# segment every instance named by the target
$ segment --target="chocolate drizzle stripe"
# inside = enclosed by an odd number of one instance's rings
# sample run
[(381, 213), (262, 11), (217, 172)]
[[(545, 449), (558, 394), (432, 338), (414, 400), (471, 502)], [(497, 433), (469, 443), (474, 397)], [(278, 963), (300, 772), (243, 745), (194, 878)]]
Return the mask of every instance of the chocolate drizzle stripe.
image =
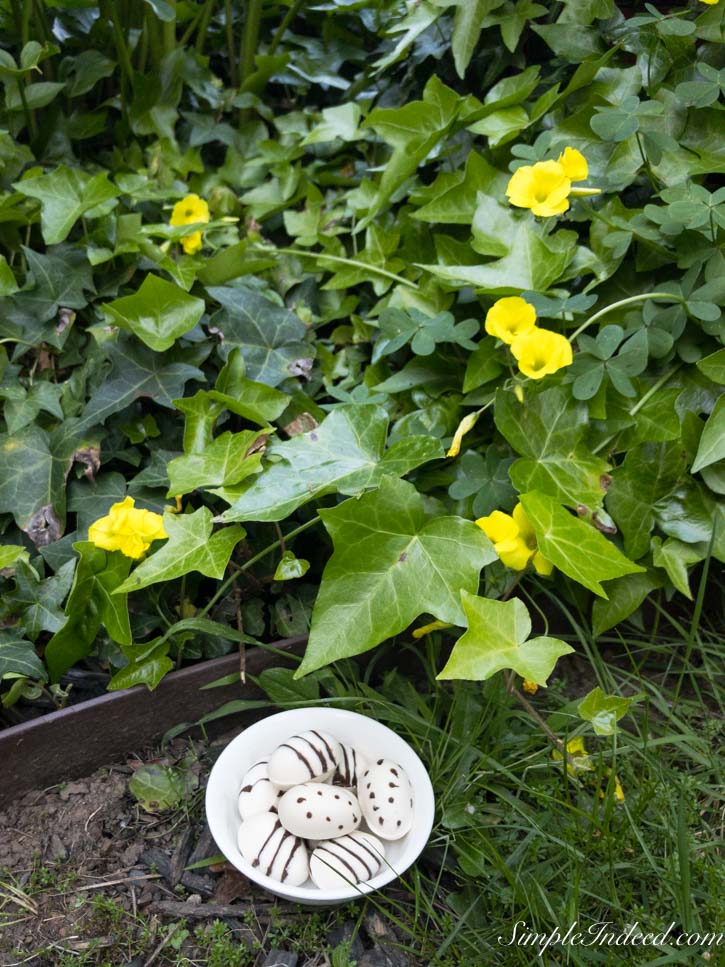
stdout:
[(343, 759), (343, 765), (340, 774), (343, 784), (348, 785), (350, 784), (351, 773), (347, 747), (343, 745), (342, 747)]
[(371, 856), (376, 863), (379, 869), (382, 864), (383, 858), (380, 853), (368, 844), (364, 839), (351, 837), (351, 839)]
[(301, 840), (295, 836), (292, 848), (286, 861), (281, 876), (281, 882), (284, 882), (288, 875), (289, 867), (297, 849), (301, 846)]
[(266, 875), (271, 875), (273, 867), (282, 846), (288, 838), (292, 836), (286, 829), (280, 839), (276, 849), (269, 864)]
[(330, 765), (335, 765), (336, 761), (334, 753), (324, 737), (324, 736), (315, 730), (311, 730), (312, 734), (316, 735), (321, 742), (322, 742), (329, 757)]
[[(307, 743), (320, 760), (321, 767), (324, 772), (328, 770), (329, 766), (323, 753), (318, 746), (317, 746), (309, 739), (302, 735), (295, 737), (298, 739)], [(318, 733), (312, 733), (316, 735)]]
[[(349, 846), (342, 843), (340, 839), (334, 842), (334, 844), (337, 848), (344, 850), (360, 862), (367, 872), (369, 878), (376, 871), (370, 868), (364, 857), (359, 854)], [(356, 845), (359, 845), (356, 840), (351, 841)]]
[[(339, 856), (327, 847), (323, 846), (319, 846), (314, 852), (318, 854), (322, 852), (328, 853), (332, 856), (348, 869), (355, 883), (359, 882), (360, 878), (354, 868), (343, 857)], [(330, 866), (334, 871), (334, 866), (331, 864), (324, 864)]]
[(309, 773), (311, 779), (314, 777), (315, 773), (310, 763), (305, 756), (300, 753), (298, 749), (288, 743), (283, 743), (280, 747), (284, 748), (284, 747), (288, 748), (294, 752), (298, 757), (305, 765)]
[(282, 828), (281, 822), (277, 818), (269, 835), (260, 848), (253, 865), (258, 866), (260, 862), (262, 853), (278, 829)]

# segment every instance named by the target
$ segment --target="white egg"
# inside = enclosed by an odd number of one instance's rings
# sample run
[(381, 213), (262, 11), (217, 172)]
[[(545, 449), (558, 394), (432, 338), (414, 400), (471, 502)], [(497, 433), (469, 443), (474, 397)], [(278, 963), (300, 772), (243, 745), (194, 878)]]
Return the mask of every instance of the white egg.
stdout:
[(406, 774), (400, 765), (392, 761), (380, 758), (363, 773), (358, 788), (358, 795), (363, 814), (369, 828), (375, 835), (387, 840), (396, 840), (405, 835), (411, 828), (414, 814), (412, 790)]
[(276, 812), (277, 801), (283, 794), (283, 790), (272, 783), (268, 776), (268, 757), (256, 762), (245, 774), (242, 780), (238, 800), (238, 808), (240, 816), (244, 820), (261, 813)]
[(368, 881), (378, 874), (384, 862), (385, 852), (383, 844), (372, 835), (358, 830), (348, 835), (326, 841), (316, 847), (310, 857), (310, 876), (317, 887), (326, 890), (340, 889), (350, 885)]
[(287, 831), (282, 825), (277, 815), (270, 813), (264, 813), (252, 817), (242, 823), (238, 833), (238, 845), (243, 857), (255, 868), (270, 878), (292, 886), (298, 886), (304, 883), (309, 877), (308, 853), (305, 845), (301, 839)]
[(325, 840), (345, 835), (356, 829), (360, 824), (362, 815), (357, 798), (349, 791), (342, 788), (314, 782), (298, 785), (286, 791), (278, 803), (278, 815), (285, 829), (297, 836), (315, 840)]
[(313, 780), (321, 782), (327, 782), (334, 774), (340, 754), (340, 743), (327, 733), (315, 730), (309, 730), (293, 736), (276, 748), (270, 758), (268, 765), (268, 776), (275, 785), (285, 789)]
[(337, 768), (333, 781), (347, 787), (353, 787), (357, 785), (363, 772), (369, 767), (369, 761), (356, 749), (350, 745), (340, 744), (340, 753)]

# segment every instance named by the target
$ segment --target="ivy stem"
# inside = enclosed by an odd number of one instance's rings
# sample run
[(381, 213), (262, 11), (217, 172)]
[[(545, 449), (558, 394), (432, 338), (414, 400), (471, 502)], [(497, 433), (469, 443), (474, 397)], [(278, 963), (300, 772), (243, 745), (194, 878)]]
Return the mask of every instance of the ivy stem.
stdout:
[(598, 311), (587, 320), (572, 334), (568, 337), (571, 344), (576, 338), (590, 326), (606, 315), (616, 310), (626, 306), (650, 299), (670, 301), (682, 304), (686, 304), (686, 300), (680, 295), (671, 293), (649, 292), (625, 298), (609, 305)]
[(229, 588), (237, 579), (240, 574), (246, 571), (272, 551), (284, 544), (316, 524), (322, 519), (316, 516), (298, 527), (285, 536), (282, 536), (244, 563), (234, 572), (225, 579), (216, 593), (199, 613), (197, 617), (204, 617), (223, 596)]
[(238, 87), (238, 78), (234, 39), (232, 8), (231, 0), (225, 0), (224, 4), (225, 14), (225, 31), (227, 47), (227, 53), (229, 61), (229, 71), (231, 86)]
[[(656, 381), (628, 412), (628, 416), (635, 416), (649, 400), (653, 396), (660, 390), (681, 367), (681, 362), (664, 374)], [(618, 434), (612, 434), (596, 446), (591, 452), (595, 455), (615, 440)]]
[(254, 246), (253, 250), (269, 255), (280, 254), (285, 254), (332, 262), (343, 265), (356, 267), (407, 286), (417, 291), (419, 287), (416, 283), (396, 274), (380, 268), (357, 260), (315, 252), (306, 252), (302, 250), (290, 248), (269, 248), (262, 246)]
[(247, 0), (244, 24), (239, 53), (239, 82), (242, 86), (245, 80), (255, 71), (254, 59), (257, 51), (262, 14), (262, 0)]
[(287, 28), (297, 14), (302, 4), (303, 0), (294, 0), (277, 29), (267, 50), (267, 56), (272, 55), (276, 50)]

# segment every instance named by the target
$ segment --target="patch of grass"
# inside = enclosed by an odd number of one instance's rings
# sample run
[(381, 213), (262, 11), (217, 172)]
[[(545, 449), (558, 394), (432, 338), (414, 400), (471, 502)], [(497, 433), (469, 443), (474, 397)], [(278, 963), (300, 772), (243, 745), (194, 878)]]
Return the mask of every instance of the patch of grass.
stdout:
[[(406, 893), (366, 899), (359, 912), (375, 907), (398, 926), (408, 954), (440, 967), (489, 964), (529, 965), (538, 958), (532, 946), (508, 945), (514, 930), (548, 934), (556, 927), (563, 933), (574, 921), (582, 932), (607, 921), (616, 935), (637, 922), (643, 931), (659, 933), (674, 925), (663, 948), (552, 947), (541, 962), (555, 964), (685, 964), (717, 961), (721, 949), (696, 946), (682, 950), (674, 942), (681, 933), (707, 934), (722, 925), (725, 878), (718, 847), (723, 837), (722, 762), (718, 755), (725, 733), (718, 677), (724, 640), (705, 622), (692, 633), (669, 615), (654, 637), (630, 626), (631, 635), (594, 640), (583, 621), (570, 614), (572, 639), (596, 680), (582, 688), (561, 678), (531, 700), (552, 730), (563, 740), (583, 736), (590, 770), (573, 775), (555, 758), (545, 735), (525, 710), (513, 705), (502, 680), (444, 685), (434, 682), (441, 642), (431, 635), (424, 650), (412, 647), (404, 663), (417, 670), (408, 678), (395, 670), (385, 673), (381, 686), (356, 685), (351, 671), (331, 690), (359, 697), (354, 707), (391, 725), (417, 749), (429, 768), (436, 794), (438, 823), (422, 860), (401, 881)], [(577, 704), (596, 681), (609, 695), (641, 695), (613, 736), (597, 737), (576, 713)], [(623, 803), (614, 795), (617, 778), (625, 792)]]

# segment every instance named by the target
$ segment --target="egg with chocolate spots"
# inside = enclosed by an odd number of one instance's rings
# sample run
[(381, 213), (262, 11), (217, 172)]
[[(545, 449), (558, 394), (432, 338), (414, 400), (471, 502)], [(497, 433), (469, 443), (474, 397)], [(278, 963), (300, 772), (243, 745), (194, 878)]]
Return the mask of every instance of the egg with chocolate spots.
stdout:
[(365, 772), (363, 786), (360, 790), (359, 800), (365, 821), (375, 835), (387, 840), (396, 840), (408, 833), (412, 827), (414, 814), (412, 790), (407, 775), (400, 765), (390, 760), (380, 759)]
[(355, 795), (347, 790), (314, 782), (309, 782), (286, 791), (278, 802), (278, 815), (284, 827), (296, 836), (314, 840), (324, 840), (350, 833), (359, 826), (361, 819), (360, 805)]

